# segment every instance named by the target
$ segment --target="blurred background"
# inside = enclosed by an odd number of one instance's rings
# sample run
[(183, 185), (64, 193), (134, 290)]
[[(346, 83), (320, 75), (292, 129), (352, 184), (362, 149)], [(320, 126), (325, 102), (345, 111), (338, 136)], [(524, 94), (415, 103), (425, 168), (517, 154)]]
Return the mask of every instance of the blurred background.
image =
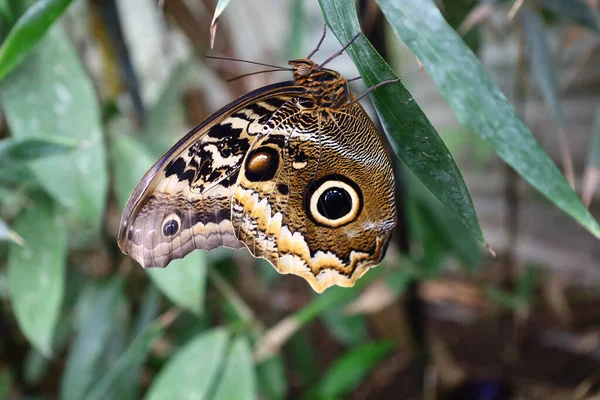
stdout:
[[(219, 19), (213, 50), (208, 35), (216, 0), (76, 0), (28, 57), (0, 83), (0, 398), (35, 399), (70, 398), (179, 398), (185, 389), (191, 398), (208, 399), (600, 399), (600, 246), (597, 239), (537, 193), (497, 157), (491, 147), (459, 124), (432, 80), (388, 25), (374, 0), (357, 2), (363, 32), (402, 79), (455, 156), (470, 189), (486, 239), (495, 258), (409, 174), (398, 171), (402, 220), (382, 266), (372, 270), (352, 289), (333, 288), (318, 296), (301, 277), (279, 275), (268, 263), (252, 258), (246, 250), (195, 252), (161, 270), (146, 271), (119, 251), (115, 241), (121, 213), (131, 191), (151, 164), (193, 126), (240, 95), (267, 84), (290, 79), (287, 72), (254, 75), (227, 83), (229, 79), (261, 68), (237, 62), (203, 58), (209, 54), (286, 66), (287, 60), (307, 56), (321, 37), (324, 21), (318, 2), (310, 0), (232, 0)], [(600, 216), (600, 201), (594, 185), (600, 175), (600, 27), (597, 0), (486, 1), (438, 0), (437, 4), (446, 19), (461, 35), (546, 150), (566, 174), (597, 220)], [(35, 0), (0, 1), (0, 38), (4, 40), (16, 20)], [(345, 53), (328, 65), (348, 78), (360, 76)], [(340, 49), (340, 44), (330, 32), (314, 59), (319, 62)], [(351, 84), (355, 94), (367, 90), (358, 80)], [(366, 97), (363, 103), (374, 120), (376, 116)], [(47, 137), (31, 141), (31, 131)]]

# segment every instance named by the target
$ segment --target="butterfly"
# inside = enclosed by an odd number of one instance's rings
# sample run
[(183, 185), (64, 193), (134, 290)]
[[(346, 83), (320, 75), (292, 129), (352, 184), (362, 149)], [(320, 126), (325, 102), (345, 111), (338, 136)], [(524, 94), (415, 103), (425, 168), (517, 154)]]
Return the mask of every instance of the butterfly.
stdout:
[(319, 293), (333, 285), (348, 287), (382, 260), (396, 223), (395, 180), (391, 159), (375, 126), (348, 86), (348, 82), (339, 73), (323, 66), (348, 47), (352, 42), (320, 65), (310, 59), (323, 41), (324, 36), (308, 57), (289, 61), (294, 80), (269, 85), (248, 93), (222, 108), (195, 127), (159, 159), (143, 177), (129, 198), (121, 220), (118, 241), (120, 249), (145, 267), (166, 267), (171, 260), (183, 257), (195, 249), (209, 250), (222, 246), (233, 248), (246, 247), (255, 257), (267, 259), (279, 273), (300, 275)]

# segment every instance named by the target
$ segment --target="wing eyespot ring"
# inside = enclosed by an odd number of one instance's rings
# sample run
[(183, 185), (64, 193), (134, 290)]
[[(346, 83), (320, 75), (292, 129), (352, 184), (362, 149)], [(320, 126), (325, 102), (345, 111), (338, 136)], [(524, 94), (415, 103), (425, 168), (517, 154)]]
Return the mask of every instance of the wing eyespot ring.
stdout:
[(162, 233), (164, 237), (171, 237), (175, 235), (180, 231), (181, 227), (181, 218), (176, 214), (174, 213), (169, 215), (163, 220), (162, 229)]
[(355, 220), (360, 214), (362, 210), (362, 193), (356, 184), (347, 178), (339, 175), (334, 175), (323, 178), (309, 186), (305, 196), (305, 210), (312, 221), (319, 225), (333, 228), (337, 228), (347, 224)]

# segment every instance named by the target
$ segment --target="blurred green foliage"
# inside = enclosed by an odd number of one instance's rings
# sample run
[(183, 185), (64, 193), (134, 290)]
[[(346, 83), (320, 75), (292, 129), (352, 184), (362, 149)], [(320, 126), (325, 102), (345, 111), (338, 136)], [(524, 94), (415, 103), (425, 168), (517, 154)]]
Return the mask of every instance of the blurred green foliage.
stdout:
[[(28, 344), (25, 352), (0, 342), (0, 357), (8, 352), (21, 351), (23, 362), (16, 366), (0, 361), (0, 398), (39, 390), (43, 381), (60, 370), (56, 392), (47, 395), (68, 399), (140, 398), (249, 399), (285, 399), (290, 388), (290, 370), (301, 377), (305, 399), (344, 398), (395, 349), (389, 342), (373, 341), (364, 315), (347, 315), (344, 309), (375, 281), (384, 280), (391, 294), (398, 299), (412, 281), (438, 277), (448, 259), (455, 258), (466, 272), (472, 272), (482, 263), (482, 235), (468, 190), (449, 150), (401, 82), (374, 91), (373, 98), (380, 119), (405, 167), (407, 225), (415, 250), (364, 276), (353, 289), (333, 288), (294, 311), (271, 316), (256, 316), (232, 282), (241, 279), (232, 252), (193, 253), (163, 270), (143, 271), (117, 251), (115, 224), (133, 188), (169, 141), (160, 135), (176, 101), (178, 89), (185, 84), (185, 65), (176, 71), (142, 127), (129, 123), (114, 126), (114, 119), (128, 120), (118, 104), (110, 103), (112, 112), (102, 114), (96, 91), (75, 47), (58, 21), (71, 0), (0, 1), (0, 101), (10, 137), (0, 138), (0, 284), (0, 299), (10, 306), (0, 323), (14, 320)], [(534, 186), (593, 233), (600, 236), (600, 229), (463, 42), (449, 25), (457, 26), (473, 7), (474, 1), (446, 2), (447, 25), (431, 1), (411, 0), (400, 10), (388, 1), (380, 0), (381, 8), (391, 26), (423, 63), (458, 116), (473, 133), (483, 138)], [(361, 38), (348, 50), (368, 86), (396, 76), (365, 38)], [(349, 40), (359, 27), (351, 0), (320, 0), (325, 19), (342, 43)], [(318, 319), (343, 351), (332, 365), (320, 371), (303, 328)], [(534, 269), (527, 269), (512, 295), (491, 286), (488, 295), (508, 308), (518, 308), (530, 301), (536, 275)], [(287, 57), (300, 57), (307, 15), (300, 0), (293, 3)], [(253, 352), (278, 322), (291, 321), (295, 328), (266, 359), (257, 361)], [(576, 8), (566, 16), (594, 30), (598, 28)], [(560, 11), (566, 0), (543, 0), (547, 8)], [(265, 272), (260, 283), (266, 289), (278, 278)], [(473, 49), (481, 45), (476, 30), (466, 39)], [(530, 42), (543, 40), (543, 25)], [(548, 90), (549, 101), (555, 108), (555, 92)], [(544, 74), (539, 73), (541, 87), (549, 83)]]

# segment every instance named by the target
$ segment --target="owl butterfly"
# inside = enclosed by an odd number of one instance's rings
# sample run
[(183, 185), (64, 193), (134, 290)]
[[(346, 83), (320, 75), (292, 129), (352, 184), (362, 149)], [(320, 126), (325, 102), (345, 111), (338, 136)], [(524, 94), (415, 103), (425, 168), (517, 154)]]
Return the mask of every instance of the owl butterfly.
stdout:
[(239, 248), (245, 245), (254, 256), (266, 259), (281, 273), (301, 275), (318, 293), (333, 285), (350, 287), (369, 269), (381, 261), (396, 223), (395, 184), (392, 164), (383, 142), (368, 115), (349, 90), (347, 81), (337, 72), (323, 67), (349, 45), (320, 65), (310, 60), (323, 40), (324, 34), (317, 48), (306, 58), (289, 61), (294, 81), (269, 85), (242, 96), (203, 121), (164, 154), (144, 176), (130, 197), (121, 220), (118, 243), (122, 251), (132, 257), (144, 267), (166, 267), (171, 260), (183, 257), (195, 249), (210, 250), (220, 246)]

